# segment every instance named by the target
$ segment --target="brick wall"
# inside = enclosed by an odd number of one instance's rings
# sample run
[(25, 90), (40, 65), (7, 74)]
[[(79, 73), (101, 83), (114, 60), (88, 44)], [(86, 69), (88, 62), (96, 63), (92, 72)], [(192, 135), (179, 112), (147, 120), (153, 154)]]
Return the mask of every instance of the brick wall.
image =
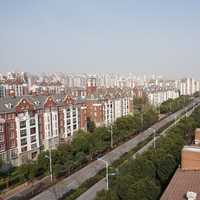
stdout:
[(190, 147), (186, 148), (184, 147), (182, 151), (182, 156), (181, 160), (182, 158), (181, 166), (182, 170), (200, 170), (200, 148), (194, 147)]

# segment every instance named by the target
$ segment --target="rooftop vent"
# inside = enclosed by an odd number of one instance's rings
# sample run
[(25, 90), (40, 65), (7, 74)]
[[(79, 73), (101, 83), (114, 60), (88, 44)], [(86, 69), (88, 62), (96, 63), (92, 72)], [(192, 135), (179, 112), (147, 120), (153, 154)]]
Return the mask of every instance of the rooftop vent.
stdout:
[(62, 99), (59, 98), (57, 99), (56, 100), (57, 103), (62, 102)]
[(11, 103), (6, 103), (8, 104), (4, 104), (6, 108), (10, 109), (14, 107), (13, 106)]
[(35, 105), (39, 105), (41, 103), (39, 101), (35, 101), (34, 104)]
[(188, 191), (186, 195), (187, 199), (190, 200), (196, 200), (197, 196), (198, 195), (194, 192), (190, 191)]

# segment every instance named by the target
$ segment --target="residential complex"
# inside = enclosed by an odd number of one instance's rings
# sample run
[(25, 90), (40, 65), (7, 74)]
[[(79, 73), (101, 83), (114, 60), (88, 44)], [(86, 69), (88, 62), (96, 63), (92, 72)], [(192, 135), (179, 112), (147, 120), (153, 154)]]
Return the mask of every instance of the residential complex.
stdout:
[(132, 112), (132, 98), (128, 96), (118, 96), (118, 98), (112, 98), (108, 99), (103, 97), (94, 99), (95, 98), (73, 98), (69, 96), (62, 95), (46, 96), (32, 96), (28, 95), (23, 97), (11, 96), (1, 98), (0, 105), (0, 155), (4, 162), (10, 162), (14, 165), (20, 165), (27, 162), (29, 160), (36, 159), (39, 153), (44, 150), (52, 149), (56, 149), (60, 143), (66, 142), (70, 142), (75, 132), (79, 129), (87, 130), (87, 119), (89, 118), (96, 123), (97, 126), (107, 126), (114, 122), (119, 117), (124, 116), (131, 112)]
[(167, 101), (169, 99), (174, 99), (179, 97), (180, 95), (179, 91), (178, 90), (174, 88), (170, 88), (166, 87), (166, 88), (157, 87), (155, 88), (148, 88), (146, 91), (146, 93), (150, 103), (153, 105), (158, 106), (165, 101)]
[[(150, 103), (155, 106), (159, 106), (163, 102), (171, 98), (173, 99), (182, 94), (191, 94), (199, 90), (197, 82), (185, 80), (179, 81), (165, 81), (160, 79), (138, 80), (130, 74), (127, 77), (113, 74), (104, 75), (92, 75), (80, 74), (75, 76), (69, 75), (67, 79), (65, 74), (43, 75), (42, 77), (30, 75), (23, 73), (9, 73), (5, 76), (1, 75), (0, 94), (0, 155), (5, 162), (9, 162), (15, 165), (21, 165), (29, 160), (36, 159), (40, 152), (49, 149), (56, 149), (60, 143), (69, 142), (73, 139), (74, 133), (80, 129), (87, 130), (87, 126), (88, 120), (93, 121), (97, 127), (104, 126), (108, 126), (115, 122), (117, 118), (127, 115), (133, 111), (133, 100), (134, 96), (142, 97), (147, 96)], [(68, 87), (73, 79), (77, 83), (73, 85), (78, 87)], [(107, 84), (108, 80), (104, 77), (109, 77), (112, 84)], [(180, 86), (187, 89), (181, 90), (177, 88)], [(112, 80), (120, 80), (116, 82)]]
[(166, 80), (159, 76), (154, 75), (151, 77), (143, 76), (145, 77), (136, 76), (131, 73), (127, 74), (92, 74), (94, 75), (86, 74), (73, 74), (59, 73), (45, 74), (45, 73), (38, 75), (28, 74), (23, 72), (19, 73), (12, 73), (10, 72), (5, 75), (0, 74), (0, 97), (7, 96), (21, 96), (30, 94), (31, 95), (54, 95), (58, 94), (67, 95), (75, 97), (84, 97), (92, 95), (95, 96), (97, 89), (99, 94), (103, 91), (104, 94), (111, 90), (119, 89), (124, 90), (129, 90), (133, 94), (140, 96), (145, 94), (148, 98), (150, 103), (155, 106), (159, 106), (162, 102), (167, 100), (170, 98), (174, 99), (181, 95), (191, 95), (200, 90), (200, 81), (195, 80), (192, 78), (188, 78), (176, 80)]

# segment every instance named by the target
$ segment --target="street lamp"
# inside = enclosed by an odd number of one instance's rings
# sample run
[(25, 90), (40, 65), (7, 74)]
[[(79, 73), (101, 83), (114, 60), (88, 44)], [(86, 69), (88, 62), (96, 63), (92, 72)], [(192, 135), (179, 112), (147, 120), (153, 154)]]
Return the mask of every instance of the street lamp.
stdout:
[(49, 159), (49, 165), (50, 175), (51, 181), (53, 184), (53, 176), (52, 163), (52, 156), (51, 147), (49, 150), (49, 156), (47, 155), (45, 155), (45, 158)]
[(144, 122), (143, 111), (141, 114), (141, 130), (143, 130), (143, 126)]
[(177, 120), (177, 115), (175, 113), (174, 120), (175, 126), (177, 124), (178, 118)]
[(150, 129), (154, 130), (153, 131), (153, 144), (155, 150), (156, 148), (156, 129), (155, 129), (151, 127)]
[(106, 186), (107, 192), (109, 189), (109, 179), (108, 168), (109, 166), (108, 161), (103, 160), (102, 158), (98, 158), (97, 160), (104, 162), (106, 166)]
[(160, 105), (157, 107), (158, 111), (158, 115), (160, 116)]
[(110, 143), (111, 146), (111, 150), (113, 147), (113, 130), (112, 123), (110, 127), (111, 140), (111, 145)]

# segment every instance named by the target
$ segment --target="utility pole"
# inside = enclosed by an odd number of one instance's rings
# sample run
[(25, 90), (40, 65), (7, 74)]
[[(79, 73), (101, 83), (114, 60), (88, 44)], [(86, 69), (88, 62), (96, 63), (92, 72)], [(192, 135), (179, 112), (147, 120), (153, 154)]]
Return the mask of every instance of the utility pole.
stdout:
[(112, 150), (113, 146), (113, 131), (112, 122), (111, 124), (110, 129), (111, 140), (111, 144), (110, 145)]
[(100, 158), (97, 160), (104, 162), (106, 166), (106, 189), (108, 192), (109, 188), (109, 172), (108, 169), (109, 171), (109, 166), (108, 161), (106, 161), (101, 158)]
[(175, 114), (175, 126), (177, 123), (177, 116)]
[(144, 105), (142, 103), (141, 112), (141, 128), (143, 131), (144, 122), (144, 118), (143, 113), (144, 107), (143, 109)]
[(143, 130), (144, 119), (143, 114), (142, 112), (141, 114), (141, 129)]
[(49, 170), (51, 181), (52, 184), (53, 182), (53, 175), (52, 162), (52, 153), (51, 146), (49, 146), (49, 155), (45, 155), (45, 159), (46, 157), (49, 161)]
[[(53, 177), (52, 162), (52, 139), (50, 139), (49, 148), (49, 158), (50, 172), (51, 181), (53, 184)], [(50, 105), (50, 115), (51, 129), (51, 135), (53, 135), (53, 129), (52, 114), (52, 110)]]
[(172, 112), (172, 102), (170, 100), (170, 112)]
[(156, 130), (154, 128), (154, 140), (153, 138), (154, 144), (154, 148), (156, 151)]
[(52, 151), (50, 146), (49, 155), (49, 159), (50, 169), (50, 173), (51, 181), (53, 184), (53, 176), (52, 163)]
[(153, 146), (156, 151), (156, 129), (152, 128), (149, 129), (153, 130)]

